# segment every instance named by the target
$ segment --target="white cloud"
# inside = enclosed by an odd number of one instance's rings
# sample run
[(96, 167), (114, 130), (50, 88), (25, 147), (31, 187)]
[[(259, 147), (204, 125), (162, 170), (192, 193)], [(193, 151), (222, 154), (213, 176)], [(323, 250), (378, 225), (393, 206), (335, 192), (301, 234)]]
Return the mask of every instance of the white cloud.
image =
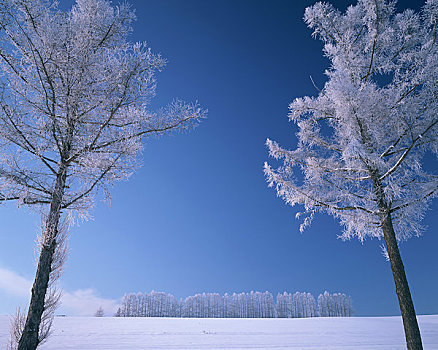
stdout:
[(21, 297), (29, 297), (32, 285), (32, 282), (10, 270), (6, 269), (0, 267), (0, 289), (10, 294)]
[(116, 312), (118, 305), (116, 300), (112, 299), (108, 299), (100, 297), (95, 290), (89, 289), (83, 290), (78, 290), (71, 293), (63, 291), (61, 301), (61, 311), (65, 311), (64, 313), (68, 315), (83, 316), (89, 316), (93, 315), (98, 308), (102, 307), (106, 315), (111, 316)]
[[(94, 314), (98, 307), (102, 307), (106, 315), (111, 316), (114, 314), (118, 306), (118, 301), (114, 299), (109, 299), (99, 296), (98, 292), (92, 289), (86, 289), (70, 292), (62, 289), (61, 305), (59, 309), (56, 313), (58, 314), (62, 313), (71, 316), (90, 316)], [(14, 297), (29, 298), (32, 284), (33, 282), (19, 275), (13, 271), (0, 267), (0, 290)]]

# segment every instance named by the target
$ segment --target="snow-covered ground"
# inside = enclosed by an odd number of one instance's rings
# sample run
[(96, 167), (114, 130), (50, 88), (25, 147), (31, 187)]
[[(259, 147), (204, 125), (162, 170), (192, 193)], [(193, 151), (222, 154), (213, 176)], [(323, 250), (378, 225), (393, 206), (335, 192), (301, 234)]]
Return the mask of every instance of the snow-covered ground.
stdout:
[[(47, 343), (40, 350), (67, 350), (71, 349), (90, 350), (104, 350), (169, 349), (167, 350), (225, 349), (242, 350), (255, 349), (279, 350), (292, 349), (355, 350), (359, 349), (380, 350), (388, 350), (405, 349), (402, 324), (400, 317), (383, 317), (373, 318), (369, 317), (335, 318), (281, 319), (186, 319), (164, 318), (114, 318), (74, 317), (56, 317), (54, 325), (54, 333)], [(438, 315), (431, 316), (418, 316), (425, 350), (438, 349)], [(8, 336), (9, 316), (0, 316), (0, 349), (4, 348)]]

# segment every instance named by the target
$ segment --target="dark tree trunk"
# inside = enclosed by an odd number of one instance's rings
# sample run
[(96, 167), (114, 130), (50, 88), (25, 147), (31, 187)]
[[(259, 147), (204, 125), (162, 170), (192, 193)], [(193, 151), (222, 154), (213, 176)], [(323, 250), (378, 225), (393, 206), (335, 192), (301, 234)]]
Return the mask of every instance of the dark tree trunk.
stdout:
[(371, 176), (378, 205), (380, 214), (383, 232), (396, 288), (396, 292), (398, 299), (404, 327), (406, 341), (408, 350), (422, 350), (422, 340), (411, 295), (402, 260), (400, 254), (391, 216), (390, 207), (386, 201), (380, 177), (377, 171), (371, 171)]
[(25, 325), (18, 346), (18, 350), (35, 350), (40, 342), (39, 335), (41, 321), (45, 306), (45, 299), (52, 270), (53, 257), (57, 246), (57, 240), (58, 226), (60, 217), (62, 200), (65, 188), (66, 174), (65, 170), (60, 169), (56, 181), (49, 212), (46, 222), (44, 237), (44, 242), (41, 249), (35, 280), (32, 288), (30, 305), (28, 311)]
[(24, 329), (18, 345), (18, 350), (35, 350), (39, 343), (39, 330), (42, 316), (44, 311), (45, 299), (46, 294), (49, 282), (50, 273), (52, 269), (52, 263), (54, 251), (56, 248), (56, 243), (54, 240), (52, 245), (42, 249), (40, 254), (36, 276), (32, 289), (31, 300), (30, 304)]
[(390, 261), (398, 299), (403, 321), (404, 328), (407, 345), (408, 350), (423, 350), (421, 336), (411, 295), (402, 260), (400, 254), (392, 223), (391, 216), (388, 214), (383, 222), (383, 229), (384, 237)]

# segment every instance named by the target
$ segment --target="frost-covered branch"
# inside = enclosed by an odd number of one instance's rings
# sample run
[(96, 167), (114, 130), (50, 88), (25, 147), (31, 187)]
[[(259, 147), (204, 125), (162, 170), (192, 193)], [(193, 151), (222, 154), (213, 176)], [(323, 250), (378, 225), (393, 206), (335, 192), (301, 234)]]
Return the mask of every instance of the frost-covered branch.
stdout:
[[(340, 219), (350, 237), (355, 235), (362, 239), (367, 236), (381, 237), (381, 225), (373, 229), (365, 222), (381, 222), (379, 203), (384, 203), (395, 216), (394, 220), (399, 238), (419, 233), (418, 224), (407, 220), (420, 220), (429, 200), (438, 195), (432, 180), (420, 167), (425, 151), (438, 155), (438, 122), (437, 113), (438, 49), (436, 41), (437, 7), (429, 0), (421, 17), (410, 10), (396, 17), (394, 4), (386, 1), (360, 0), (356, 6), (352, 6), (343, 15), (328, 4), (318, 3), (306, 10), (305, 21), (323, 41), (325, 53), (333, 64), (327, 73), (328, 80), (317, 96), (296, 99), (290, 106), (289, 119), (296, 123), (299, 129), (296, 149), (290, 150), (280, 147), (275, 141), (267, 140), (270, 155), (281, 163), (277, 169), (265, 164), (265, 173), (270, 186), (275, 185), (278, 194), (290, 205), (303, 204), (306, 211), (323, 209)], [(383, 198), (377, 198), (375, 186), (381, 187)], [(385, 75), (389, 80), (382, 85), (380, 75)], [(411, 215), (416, 209), (419, 214)], [(302, 176), (297, 175), (301, 170)]]

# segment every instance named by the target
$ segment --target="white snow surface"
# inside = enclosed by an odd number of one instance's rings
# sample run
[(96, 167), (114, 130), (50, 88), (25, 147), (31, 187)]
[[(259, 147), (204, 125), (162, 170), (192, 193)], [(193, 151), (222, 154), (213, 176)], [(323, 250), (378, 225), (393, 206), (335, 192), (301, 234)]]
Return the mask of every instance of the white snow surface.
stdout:
[[(395, 317), (310, 318), (300, 319), (220, 319), (164, 318), (56, 317), (54, 324), (54, 332), (48, 341), (39, 348), (43, 350), (67, 350), (71, 349), (90, 350), (104, 350), (167, 349), (171, 350), (224, 349), (242, 350), (253, 349), (279, 350), (292, 349), (315, 349), (338, 350), (342, 349), (355, 350), (359, 349), (386, 350), (406, 349), (401, 318)], [(425, 350), (438, 349), (438, 315), (418, 316)], [(4, 349), (8, 336), (9, 316), (0, 316), (0, 349)]]

